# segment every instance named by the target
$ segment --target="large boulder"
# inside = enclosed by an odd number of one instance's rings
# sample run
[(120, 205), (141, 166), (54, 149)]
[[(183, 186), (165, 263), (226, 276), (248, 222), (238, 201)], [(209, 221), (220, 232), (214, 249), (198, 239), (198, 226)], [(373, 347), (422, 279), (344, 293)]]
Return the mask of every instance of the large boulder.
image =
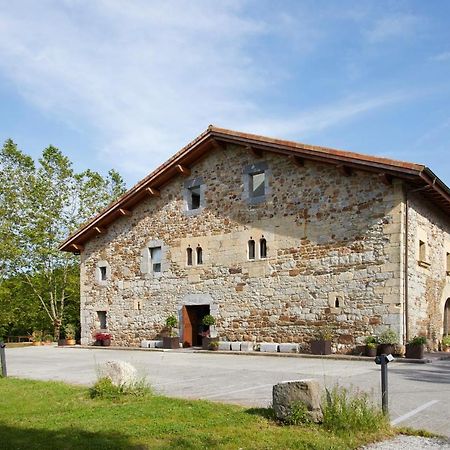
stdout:
[(294, 408), (300, 403), (304, 404), (308, 411), (311, 420), (317, 423), (321, 422), (323, 418), (320, 402), (321, 397), (320, 392), (320, 387), (318, 382), (314, 380), (301, 380), (297, 381), (286, 381), (273, 386), (273, 407), (276, 417), (280, 420), (285, 421), (289, 421), (292, 416)]
[(109, 378), (114, 385), (119, 386), (131, 385), (137, 382), (137, 371), (134, 366), (126, 362), (122, 361), (116, 361), (112, 360), (100, 364), (98, 368), (98, 372), (99, 378)]

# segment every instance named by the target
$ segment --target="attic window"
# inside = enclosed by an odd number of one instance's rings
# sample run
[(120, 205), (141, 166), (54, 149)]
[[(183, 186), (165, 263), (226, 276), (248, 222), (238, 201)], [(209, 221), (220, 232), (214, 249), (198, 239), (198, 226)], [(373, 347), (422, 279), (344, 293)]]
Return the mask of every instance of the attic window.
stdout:
[(255, 197), (260, 197), (265, 195), (265, 171), (257, 173), (251, 174), (250, 173), (249, 182), (250, 180), (249, 193), (250, 197), (254, 198)]
[(150, 264), (151, 272), (156, 273), (162, 272), (161, 271), (161, 247), (159, 246), (160, 247), (155, 247), (149, 248), (150, 258)]
[(200, 213), (205, 206), (205, 199), (206, 185), (205, 185), (202, 177), (196, 177), (196, 178), (189, 180), (184, 183), (184, 187), (183, 194), (185, 206), (185, 212), (189, 215), (195, 215)]
[(201, 202), (201, 193), (200, 186), (195, 186), (193, 187), (188, 189), (189, 193), (188, 204), (188, 209), (191, 210), (195, 210), (200, 208)]

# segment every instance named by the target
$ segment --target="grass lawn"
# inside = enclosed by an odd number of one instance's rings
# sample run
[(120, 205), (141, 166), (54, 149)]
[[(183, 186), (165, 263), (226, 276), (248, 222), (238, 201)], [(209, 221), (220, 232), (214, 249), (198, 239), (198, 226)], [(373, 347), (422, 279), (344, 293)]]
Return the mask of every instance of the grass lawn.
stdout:
[(332, 433), (317, 425), (299, 426), (282, 426), (271, 420), (271, 409), (251, 409), (203, 401), (190, 401), (159, 396), (133, 397), (124, 397), (118, 400), (91, 399), (86, 388), (59, 383), (0, 378), (0, 449), (36, 449), (116, 449), (249, 449), (352, 449), (372, 441), (384, 438), (395, 432), (385, 430), (372, 433)]

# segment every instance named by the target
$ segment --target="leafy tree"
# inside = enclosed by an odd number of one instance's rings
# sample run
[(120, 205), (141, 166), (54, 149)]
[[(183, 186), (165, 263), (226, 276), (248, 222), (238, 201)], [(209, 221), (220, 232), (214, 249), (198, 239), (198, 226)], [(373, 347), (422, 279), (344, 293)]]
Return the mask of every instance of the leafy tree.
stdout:
[(78, 287), (79, 281), (77, 257), (69, 253), (59, 251), (58, 246), (66, 237), (84, 222), (124, 192), (125, 188), (122, 177), (112, 169), (105, 178), (92, 170), (76, 173), (70, 160), (55, 147), (50, 146), (44, 150), (36, 165), (30, 157), (22, 153), (12, 141), (7, 140), (0, 154), (0, 226), (0, 247), (1, 275), (3, 280), (14, 277), (28, 285), (34, 298), (38, 300), (43, 310), (52, 323), (55, 339), (58, 339), (67, 301), (78, 297)]

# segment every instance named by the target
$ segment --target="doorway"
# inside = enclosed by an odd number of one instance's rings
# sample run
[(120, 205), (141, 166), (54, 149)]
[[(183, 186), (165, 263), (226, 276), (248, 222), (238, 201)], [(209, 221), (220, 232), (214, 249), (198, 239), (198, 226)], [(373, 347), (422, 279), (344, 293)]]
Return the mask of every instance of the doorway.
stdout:
[(210, 314), (210, 305), (185, 305), (182, 309), (183, 335), (183, 347), (194, 347), (202, 345), (202, 337), (201, 332), (203, 331), (202, 320), (204, 316)]
[(443, 331), (443, 335), (449, 335), (450, 333), (450, 299), (449, 297), (446, 301), (444, 308), (444, 316)]

